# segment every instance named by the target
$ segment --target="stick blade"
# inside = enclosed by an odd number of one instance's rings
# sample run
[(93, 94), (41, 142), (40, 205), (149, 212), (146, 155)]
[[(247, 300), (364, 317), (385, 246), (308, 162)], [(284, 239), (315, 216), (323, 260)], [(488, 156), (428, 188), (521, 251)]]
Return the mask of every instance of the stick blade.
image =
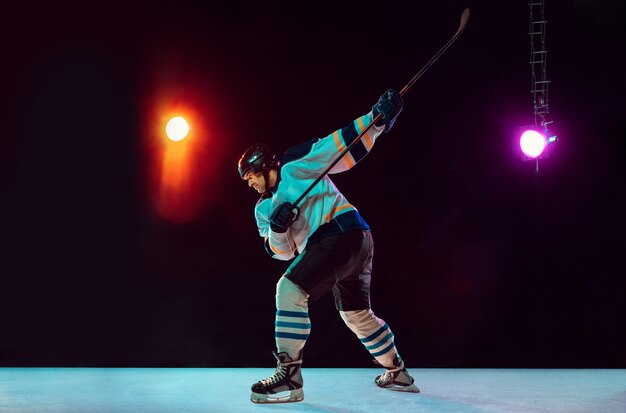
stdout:
[(461, 31), (462, 33), (467, 25), (470, 15), (470, 10), (469, 8), (465, 8), (461, 16), (461, 18), (458, 30), (457, 29), (456, 35), (460, 35)]

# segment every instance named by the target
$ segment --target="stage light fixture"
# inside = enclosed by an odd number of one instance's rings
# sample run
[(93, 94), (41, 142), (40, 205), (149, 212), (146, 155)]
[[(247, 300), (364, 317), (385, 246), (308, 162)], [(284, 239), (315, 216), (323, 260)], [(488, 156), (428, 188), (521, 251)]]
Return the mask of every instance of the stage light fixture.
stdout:
[(548, 120), (549, 108), (548, 89), (550, 82), (547, 78), (547, 53), (545, 41), (546, 35), (545, 0), (529, 0), (530, 16), (529, 34), (530, 38), (530, 58), (529, 63), (531, 67), (531, 91), (533, 98), (534, 125), (523, 127), (519, 140), (523, 160), (534, 160), (536, 164), (536, 171), (538, 174), (538, 161), (548, 155), (548, 146), (557, 141), (557, 135), (548, 129), (554, 121)]
[(167, 137), (171, 140), (175, 142), (181, 141), (187, 137), (190, 128), (188, 122), (184, 117), (180, 116), (175, 116), (170, 119), (167, 123), (165, 128)]
[(532, 159), (536, 158), (542, 154), (547, 145), (547, 141), (545, 135), (538, 131), (534, 129), (526, 129), (522, 134), (520, 138), (520, 147), (525, 156)]
[(532, 160), (547, 156), (548, 146), (557, 141), (557, 136), (550, 133), (547, 129), (538, 128), (534, 125), (521, 128), (521, 132), (519, 140), (519, 144), (525, 160)]

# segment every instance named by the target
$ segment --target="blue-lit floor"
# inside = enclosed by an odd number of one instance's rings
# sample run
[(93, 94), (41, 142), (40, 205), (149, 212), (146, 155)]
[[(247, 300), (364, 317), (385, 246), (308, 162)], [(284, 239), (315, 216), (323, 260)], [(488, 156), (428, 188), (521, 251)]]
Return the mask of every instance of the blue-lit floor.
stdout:
[(626, 370), (531, 370), (499, 369), (410, 369), (422, 394), (408, 394), (379, 389), (373, 383), (373, 378), (381, 371), (373, 369), (303, 369), (305, 384), (305, 398), (304, 402), (275, 405), (254, 405), (249, 400), (249, 388), (252, 383), (273, 373), (273, 368), (183, 369), (0, 368), (0, 412), (5, 413), (133, 413), (170, 412), (175, 413), (278, 412), (322, 412), (326, 413), (389, 412), (399, 413), (440, 412), (530, 413), (551, 412), (576, 413), (580, 412), (607, 413), (626, 413)]

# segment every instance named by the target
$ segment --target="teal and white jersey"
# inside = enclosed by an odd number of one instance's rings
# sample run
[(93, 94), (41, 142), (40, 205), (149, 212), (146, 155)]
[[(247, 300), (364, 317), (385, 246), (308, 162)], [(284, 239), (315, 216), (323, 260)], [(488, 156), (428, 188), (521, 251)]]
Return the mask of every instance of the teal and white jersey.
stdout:
[[(308, 243), (327, 235), (357, 229), (369, 229), (367, 223), (361, 218), (356, 209), (342, 194), (327, 175), (314, 187), (300, 204), (300, 215), (285, 233), (277, 233), (270, 230), (269, 217), (272, 211), (285, 201), (293, 203), (319, 176), (338, 155), (346, 149), (373, 120), (372, 112), (360, 117), (344, 128), (334, 132), (324, 138), (311, 140), (287, 150), (281, 160), (281, 166), (278, 172), (277, 185), (271, 189), (271, 196), (262, 197), (256, 204), (255, 213), (259, 234), (265, 238), (265, 246), (272, 257), (282, 260), (290, 260), (298, 253), (302, 252)], [(373, 125), (352, 149), (330, 170), (329, 174), (336, 174), (350, 169), (367, 155), (385, 127)]]

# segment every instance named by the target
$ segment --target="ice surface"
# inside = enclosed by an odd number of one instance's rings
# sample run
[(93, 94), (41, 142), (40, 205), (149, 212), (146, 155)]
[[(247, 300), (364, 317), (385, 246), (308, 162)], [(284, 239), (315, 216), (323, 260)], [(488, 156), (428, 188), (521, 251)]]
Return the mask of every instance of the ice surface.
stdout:
[(417, 394), (394, 392), (377, 388), (372, 381), (380, 371), (376, 369), (303, 369), (305, 398), (303, 402), (275, 405), (255, 405), (249, 401), (251, 384), (274, 373), (272, 367), (265, 369), (254, 368), (114, 369), (70, 368), (0, 368), (0, 413), (165, 413), (291, 412), (324, 413), (382, 413), (386, 412), (411, 413), (430, 412), (441, 413), (464, 412), (504, 413), (581, 412), (606, 413), (626, 413), (626, 370), (462, 369), (409, 369), (423, 393)]

